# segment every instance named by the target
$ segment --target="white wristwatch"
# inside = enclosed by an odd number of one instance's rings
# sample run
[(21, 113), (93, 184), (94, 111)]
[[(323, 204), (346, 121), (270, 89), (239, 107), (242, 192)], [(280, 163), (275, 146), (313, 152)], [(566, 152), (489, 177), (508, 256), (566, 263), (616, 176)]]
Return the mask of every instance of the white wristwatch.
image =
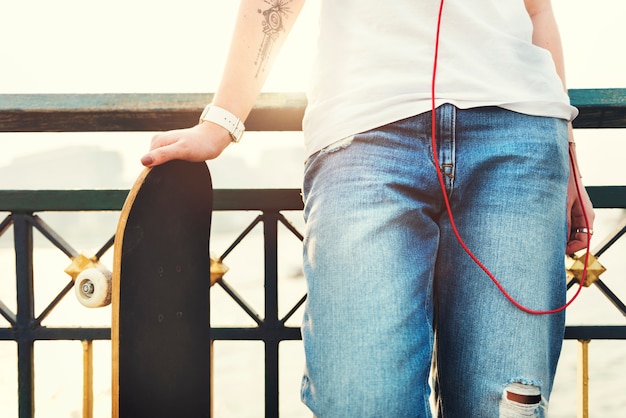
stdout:
[(217, 124), (225, 128), (230, 134), (233, 142), (237, 143), (240, 141), (245, 129), (245, 127), (242, 121), (230, 112), (220, 107), (210, 104), (204, 108), (204, 109), (200, 117), (200, 123), (207, 121)]

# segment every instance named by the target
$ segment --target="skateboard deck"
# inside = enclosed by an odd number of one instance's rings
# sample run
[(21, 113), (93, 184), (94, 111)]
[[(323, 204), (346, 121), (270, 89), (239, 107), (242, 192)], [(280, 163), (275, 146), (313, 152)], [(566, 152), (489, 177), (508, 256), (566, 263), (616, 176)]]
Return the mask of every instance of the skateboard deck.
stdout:
[(208, 294), (210, 283), (209, 240), (212, 205), (212, 187), (210, 174), (205, 163), (173, 161), (160, 166), (145, 169), (132, 187), (121, 212), (115, 238), (112, 282), (112, 416), (121, 418), (140, 417), (210, 417), (209, 363), (210, 359)]

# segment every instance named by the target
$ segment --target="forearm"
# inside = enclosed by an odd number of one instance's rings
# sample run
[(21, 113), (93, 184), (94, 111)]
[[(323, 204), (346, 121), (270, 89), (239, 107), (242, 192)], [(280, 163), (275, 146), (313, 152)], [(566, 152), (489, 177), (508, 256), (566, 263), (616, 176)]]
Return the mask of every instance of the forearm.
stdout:
[(242, 0), (240, 6), (228, 56), (221, 81), (214, 97), (214, 104), (228, 110), (242, 120), (246, 119), (267, 77), (269, 71), (275, 59), (294, 23), (304, 3), (304, 0), (280, 0), (276, 1), (260, 0)]
[(550, 0), (525, 0), (527, 10), (532, 22), (533, 28), (533, 34), (532, 43), (547, 50), (551, 53), (557, 73), (562, 81), (564, 89), (566, 89), (566, 83), (564, 59), (562, 45), (558, 27), (551, 4)]

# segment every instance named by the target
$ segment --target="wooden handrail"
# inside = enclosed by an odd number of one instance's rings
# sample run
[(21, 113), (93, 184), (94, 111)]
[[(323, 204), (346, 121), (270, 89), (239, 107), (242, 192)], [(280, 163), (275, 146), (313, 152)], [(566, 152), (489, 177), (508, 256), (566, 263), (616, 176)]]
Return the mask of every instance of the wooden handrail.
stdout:
[[(137, 131), (159, 131), (179, 128), (196, 124), (203, 107), (212, 100), (213, 94), (196, 94), (0, 94), (0, 132), (86, 132)], [(259, 98), (255, 107), (246, 121), (247, 131), (300, 131), (306, 100), (304, 94), (292, 93), (263, 93)]]
[[(208, 93), (173, 94), (0, 94), (0, 132), (68, 132), (157, 131), (174, 129), (195, 124), (204, 106), (212, 100), (214, 94)], [(626, 89), (571, 89), (569, 93), (572, 104), (579, 108), (581, 114), (574, 122), (575, 128), (626, 128)], [(262, 93), (246, 122), (246, 128), (250, 131), (301, 131), (301, 123), (306, 105), (306, 96), (301, 93)]]

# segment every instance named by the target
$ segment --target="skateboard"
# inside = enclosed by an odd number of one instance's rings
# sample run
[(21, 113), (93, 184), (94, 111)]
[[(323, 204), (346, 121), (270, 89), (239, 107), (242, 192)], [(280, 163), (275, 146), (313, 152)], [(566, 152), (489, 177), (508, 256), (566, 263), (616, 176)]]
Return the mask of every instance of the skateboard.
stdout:
[(160, 166), (144, 169), (130, 191), (121, 211), (115, 237), (112, 279), (99, 268), (85, 270), (76, 280), (77, 294), (84, 293), (97, 305), (109, 293), (112, 306), (112, 417), (210, 417), (210, 389), (209, 294), (210, 281), (209, 241), (212, 207), (212, 185), (209, 171), (205, 163), (172, 161)]

